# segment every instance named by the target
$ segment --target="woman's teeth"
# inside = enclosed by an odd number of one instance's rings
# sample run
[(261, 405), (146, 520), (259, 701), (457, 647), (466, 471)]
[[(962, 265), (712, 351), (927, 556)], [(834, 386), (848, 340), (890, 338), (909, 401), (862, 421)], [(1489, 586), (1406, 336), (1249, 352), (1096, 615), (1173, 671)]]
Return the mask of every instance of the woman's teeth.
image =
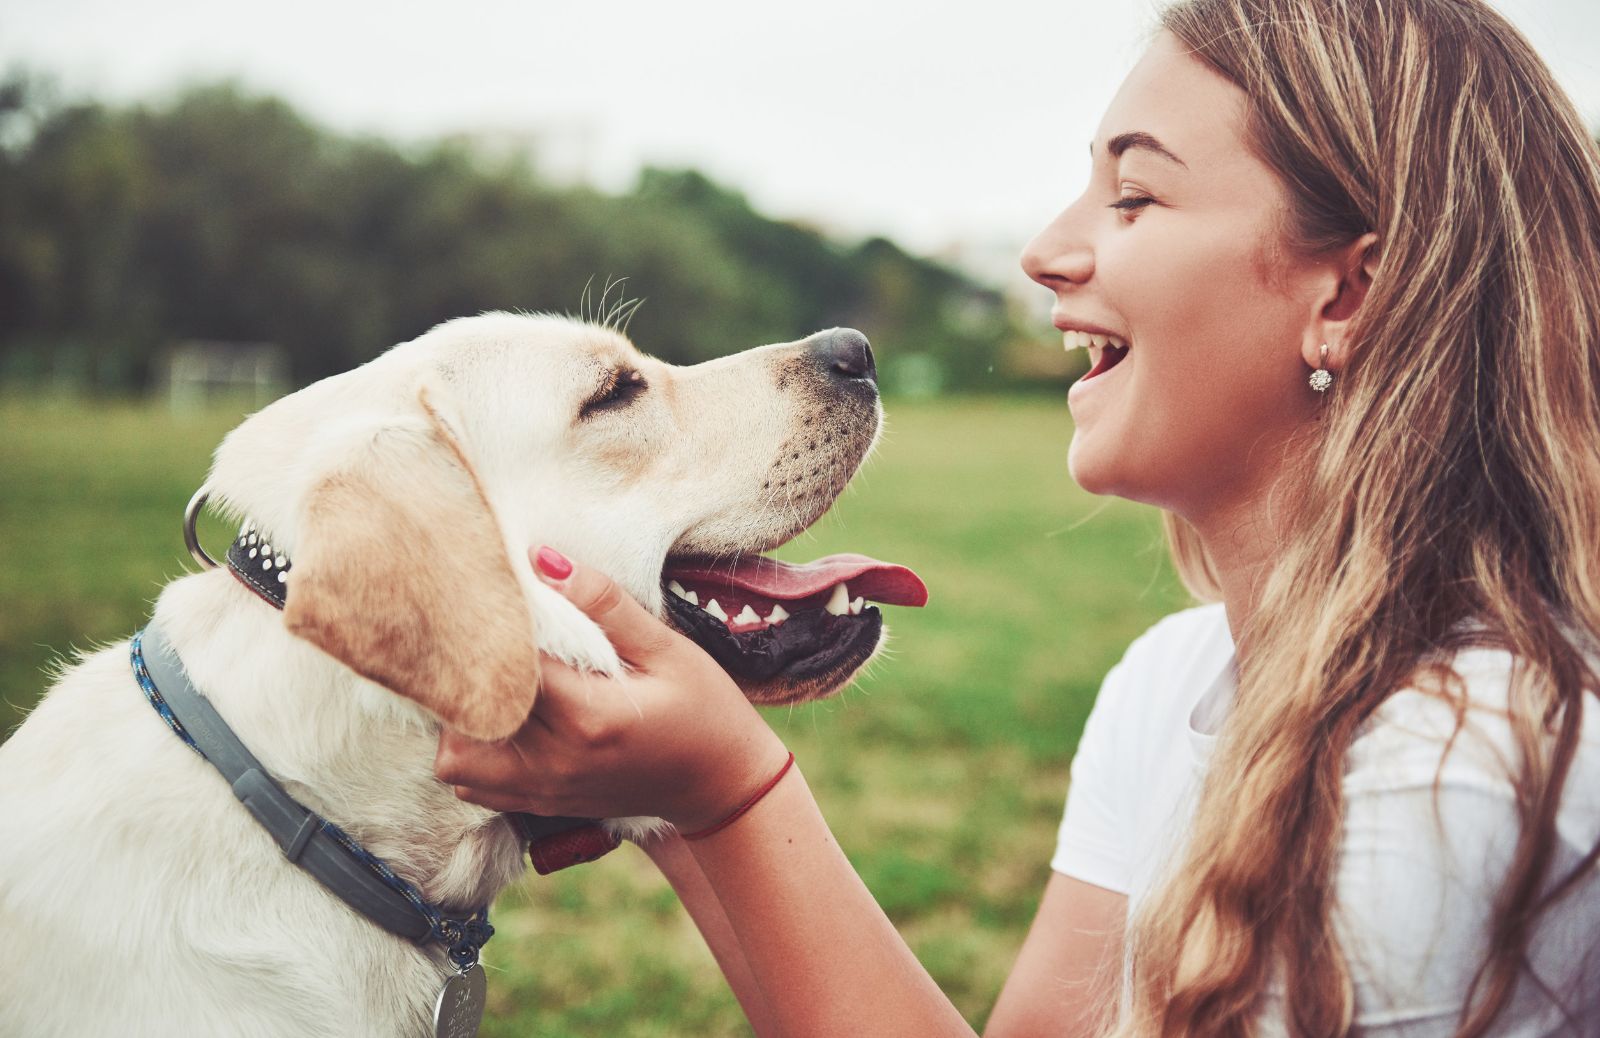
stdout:
[(1069, 352), (1076, 349), (1103, 349), (1107, 346), (1113, 346), (1123, 349), (1127, 349), (1127, 343), (1119, 337), (1074, 330), (1068, 330), (1063, 333), (1063, 342), (1065, 350)]

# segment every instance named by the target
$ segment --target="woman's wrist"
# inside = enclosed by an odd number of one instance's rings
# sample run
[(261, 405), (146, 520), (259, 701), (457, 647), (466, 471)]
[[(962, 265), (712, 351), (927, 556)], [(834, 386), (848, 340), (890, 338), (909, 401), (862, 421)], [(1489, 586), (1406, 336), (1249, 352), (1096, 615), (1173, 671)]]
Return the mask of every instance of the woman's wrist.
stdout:
[(699, 832), (718, 825), (745, 805), (788, 762), (789, 752), (781, 740), (752, 709), (750, 713), (754, 723), (744, 737), (734, 736), (723, 743), (724, 751), (710, 755), (712, 759), (721, 758), (720, 762), (707, 761), (697, 777), (684, 776), (693, 784), (685, 789), (675, 810), (660, 813), (681, 834)]
[(682, 839), (692, 841), (701, 840), (713, 835), (738, 821), (743, 815), (747, 813), (761, 800), (783, 779), (795, 762), (795, 757), (792, 751), (787, 753), (785, 761), (773, 775), (759, 787), (740, 805), (717, 822), (697, 830), (681, 832)]

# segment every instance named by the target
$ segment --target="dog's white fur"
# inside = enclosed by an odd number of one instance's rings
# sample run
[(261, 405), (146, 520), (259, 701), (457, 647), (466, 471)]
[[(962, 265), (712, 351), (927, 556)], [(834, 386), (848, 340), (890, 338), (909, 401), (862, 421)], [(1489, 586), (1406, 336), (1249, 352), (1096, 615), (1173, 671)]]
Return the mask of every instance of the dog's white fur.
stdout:
[[(221, 507), (250, 519), (295, 560), (282, 616), (221, 570), (184, 576), (164, 588), (154, 611), (194, 682), (293, 797), (340, 825), (438, 904), (458, 909), (485, 903), (522, 872), (521, 846), (505, 818), (460, 801), (430, 771), (440, 720), (490, 740), (514, 732), (534, 701), (538, 649), (606, 673), (621, 666), (601, 632), (565, 600), (530, 576), (527, 548), (547, 543), (605, 571), (659, 615), (661, 570), (669, 550), (715, 554), (766, 549), (787, 539), (826, 509), (870, 447), (879, 427), (878, 409), (832, 393), (803, 342), (762, 348), (686, 369), (644, 358), (617, 332), (558, 318), (495, 314), (448, 323), (360, 368), (288, 396), (243, 423), (219, 448), (209, 483)], [(424, 1034), (447, 964), (439, 947), (414, 945), (362, 919), (286, 860), (213, 770), (166, 729), (132, 680), (126, 641), (87, 656), (69, 669), (0, 752), (0, 1036), (331, 1036)], [(641, 371), (650, 388), (624, 406), (577, 415), (615, 368)], [(827, 427), (837, 439), (824, 450), (806, 430)]]

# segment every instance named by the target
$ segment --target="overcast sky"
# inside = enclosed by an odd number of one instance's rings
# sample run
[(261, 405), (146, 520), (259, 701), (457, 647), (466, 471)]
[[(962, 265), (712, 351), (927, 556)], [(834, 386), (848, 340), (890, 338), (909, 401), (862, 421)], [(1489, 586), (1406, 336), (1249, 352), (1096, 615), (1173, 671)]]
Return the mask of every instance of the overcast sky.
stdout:
[[(458, 131), (546, 134), (558, 166), (585, 169), (602, 187), (625, 188), (640, 163), (691, 164), (737, 186), (773, 216), (806, 219), (847, 234), (887, 233), (920, 250), (939, 250), (958, 239), (999, 257), (1017, 251), (1033, 231), (1080, 190), (1088, 172), (1087, 143), (1109, 98), (1142, 47), (1157, 5), (1148, 0), (994, 0), (958, 5), (869, 0), (821, 0), (779, 5), (746, 0), (607, 1), (461, 0), (447, 4), (383, 0), (292, 0), (250, 5), (194, 0), (5, 0), (0, 15), (0, 63), (54, 74), (68, 91), (108, 99), (159, 97), (183, 83), (227, 77), (284, 96), (326, 126), (420, 140)], [(1595, 0), (1499, 0), (1498, 5), (1533, 39), (1593, 125), (1600, 121), (1600, 3)]]

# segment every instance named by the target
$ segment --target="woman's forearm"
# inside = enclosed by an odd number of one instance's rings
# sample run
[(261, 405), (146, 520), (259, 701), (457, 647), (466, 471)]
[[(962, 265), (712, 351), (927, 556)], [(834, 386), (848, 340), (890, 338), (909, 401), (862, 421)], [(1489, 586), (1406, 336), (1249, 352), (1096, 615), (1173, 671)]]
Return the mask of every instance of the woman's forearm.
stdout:
[(685, 844), (721, 907), (743, 960), (780, 1032), (790, 1038), (855, 1034), (916, 1036), (973, 1035), (972, 1030), (918, 962), (838, 847), (798, 769), (794, 769), (749, 813), (713, 836)]
[(677, 835), (646, 841), (642, 847), (669, 882), (700, 932), (758, 1038), (782, 1038), (783, 1032), (777, 1024), (718, 898), (686, 843)]

